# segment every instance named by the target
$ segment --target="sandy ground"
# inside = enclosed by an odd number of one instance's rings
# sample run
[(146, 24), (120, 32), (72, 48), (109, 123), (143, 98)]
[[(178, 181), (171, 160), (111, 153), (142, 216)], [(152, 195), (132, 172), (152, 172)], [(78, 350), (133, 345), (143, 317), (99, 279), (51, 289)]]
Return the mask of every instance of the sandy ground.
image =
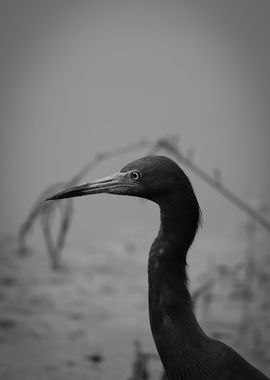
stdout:
[[(0, 378), (6, 380), (43, 380), (95, 379), (126, 380), (130, 376), (132, 363), (134, 356), (134, 339), (140, 339), (146, 351), (156, 352), (152, 339), (148, 319), (146, 263), (147, 256), (131, 243), (111, 242), (94, 244), (85, 249), (67, 246), (64, 253), (64, 265), (62, 270), (56, 273), (49, 268), (47, 256), (44, 247), (33, 247), (26, 257), (18, 257), (16, 241), (12, 238), (6, 238), (1, 241), (0, 264)], [(240, 347), (241, 352), (262, 370), (270, 372), (270, 356), (254, 355)], [(158, 379), (161, 368), (158, 362), (153, 360), (151, 367), (153, 378)], [(204, 325), (206, 329), (215, 331), (214, 321), (205, 321)], [(233, 334), (223, 334), (229, 343), (236, 344)], [(104, 360), (100, 363), (94, 363), (92, 357), (96, 354), (101, 355)], [(198, 314), (203, 316), (203, 310)]]

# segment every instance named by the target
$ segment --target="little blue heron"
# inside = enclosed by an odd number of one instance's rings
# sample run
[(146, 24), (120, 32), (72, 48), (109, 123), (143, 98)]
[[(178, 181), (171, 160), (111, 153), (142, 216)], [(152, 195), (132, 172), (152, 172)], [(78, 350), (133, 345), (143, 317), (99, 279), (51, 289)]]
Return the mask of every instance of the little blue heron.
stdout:
[(128, 164), (118, 173), (98, 180), (68, 189), (54, 195), (50, 200), (81, 196), (99, 193), (107, 193), (140, 197), (153, 201), (159, 205), (161, 222), (159, 232), (150, 249), (148, 265), (149, 299), (149, 311), (152, 334), (159, 354), (169, 380), (211, 380), (267, 380), (266, 376), (250, 364), (231, 348), (223, 343), (213, 339), (206, 335), (200, 326), (193, 311), (191, 298), (187, 286), (186, 257), (201, 221), (201, 214), (199, 205), (190, 181), (181, 168), (172, 160), (166, 157), (154, 155), (139, 159)]

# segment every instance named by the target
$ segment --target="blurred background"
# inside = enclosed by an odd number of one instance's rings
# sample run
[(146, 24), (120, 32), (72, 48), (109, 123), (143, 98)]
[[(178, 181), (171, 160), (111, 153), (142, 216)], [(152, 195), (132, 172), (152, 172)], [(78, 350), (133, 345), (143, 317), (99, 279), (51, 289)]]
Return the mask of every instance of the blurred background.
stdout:
[[(60, 181), (68, 181), (99, 153), (113, 150), (144, 138), (153, 141), (163, 136), (174, 135), (179, 137), (179, 148), (207, 173), (221, 173), (223, 185), (269, 219), (270, 170), (270, 126), (270, 75), (270, 3), (265, 0), (193, 1), (127, 0), (51, 1), (23, 0), (5, 0), (1, 2), (0, 24), (1, 132), (0, 167), (1, 182), (0, 213), (1, 254), (0, 325), (0, 368), (5, 379), (51, 378), (56, 379), (127, 379), (136, 370), (132, 367), (139, 345), (134, 349), (133, 342), (139, 339), (145, 352), (156, 353), (150, 332), (147, 311), (147, 284), (146, 271), (148, 250), (159, 226), (159, 210), (151, 203), (133, 198), (100, 196), (75, 200), (72, 222), (62, 253), (61, 269), (55, 271), (50, 268), (46, 246), (38, 222), (27, 242), (27, 251), (20, 255), (16, 236), (44, 189)], [(191, 289), (195, 292), (198, 317), (208, 332), (235, 346), (244, 356), (269, 373), (270, 355), (266, 348), (270, 340), (269, 303), (268, 298), (270, 269), (269, 234), (245, 214), (184, 167), (194, 186), (204, 217), (204, 223), (189, 255)], [(98, 162), (82, 181), (98, 178), (117, 171), (128, 162), (147, 154), (150, 147), (144, 147)], [(156, 359), (149, 359), (149, 373), (153, 378), (162, 372)], [(58, 213), (46, 221), (52, 231), (59, 229), (60, 217)]]

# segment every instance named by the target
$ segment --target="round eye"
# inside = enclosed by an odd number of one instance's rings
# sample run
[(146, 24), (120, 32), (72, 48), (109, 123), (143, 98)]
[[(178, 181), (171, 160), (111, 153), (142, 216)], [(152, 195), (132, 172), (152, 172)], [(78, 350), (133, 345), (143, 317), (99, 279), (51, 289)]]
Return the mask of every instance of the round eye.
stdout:
[(131, 178), (136, 181), (138, 181), (141, 177), (141, 176), (140, 172), (135, 170), (136, 171), (132, 171), (131, 174)]

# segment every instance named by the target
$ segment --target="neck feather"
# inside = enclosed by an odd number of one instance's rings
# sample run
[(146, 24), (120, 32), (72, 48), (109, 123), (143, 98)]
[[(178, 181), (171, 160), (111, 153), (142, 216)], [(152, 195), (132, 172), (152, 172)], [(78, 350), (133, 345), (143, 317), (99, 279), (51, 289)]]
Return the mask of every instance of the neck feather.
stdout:
[(160, 204), (161, 214), (161, 226), (157, 237), (152, 245), (150, 252), (148, 266), (149, 292), (149, 306), (150, 322), (153, 335), (158, 351), (162, 361), (170, 380), (185, 378), (186, 379), (197, 378), (187, 376), (188, 373), (194, 374), (198, 369), (194, 367), (203, 360), (203, 355), (195, 361), (194, 356), (198, 351), (198, 345), (204, 345), (206, 337), (199, 325), (193, 312), (191, 298), (187, 286), (186, 261), (186, 257), (188, 249), (194, 237), (197, 228), (198, 222), (182, 208), (175, 207), (175, 203), (171, 208), (167, 203)]

